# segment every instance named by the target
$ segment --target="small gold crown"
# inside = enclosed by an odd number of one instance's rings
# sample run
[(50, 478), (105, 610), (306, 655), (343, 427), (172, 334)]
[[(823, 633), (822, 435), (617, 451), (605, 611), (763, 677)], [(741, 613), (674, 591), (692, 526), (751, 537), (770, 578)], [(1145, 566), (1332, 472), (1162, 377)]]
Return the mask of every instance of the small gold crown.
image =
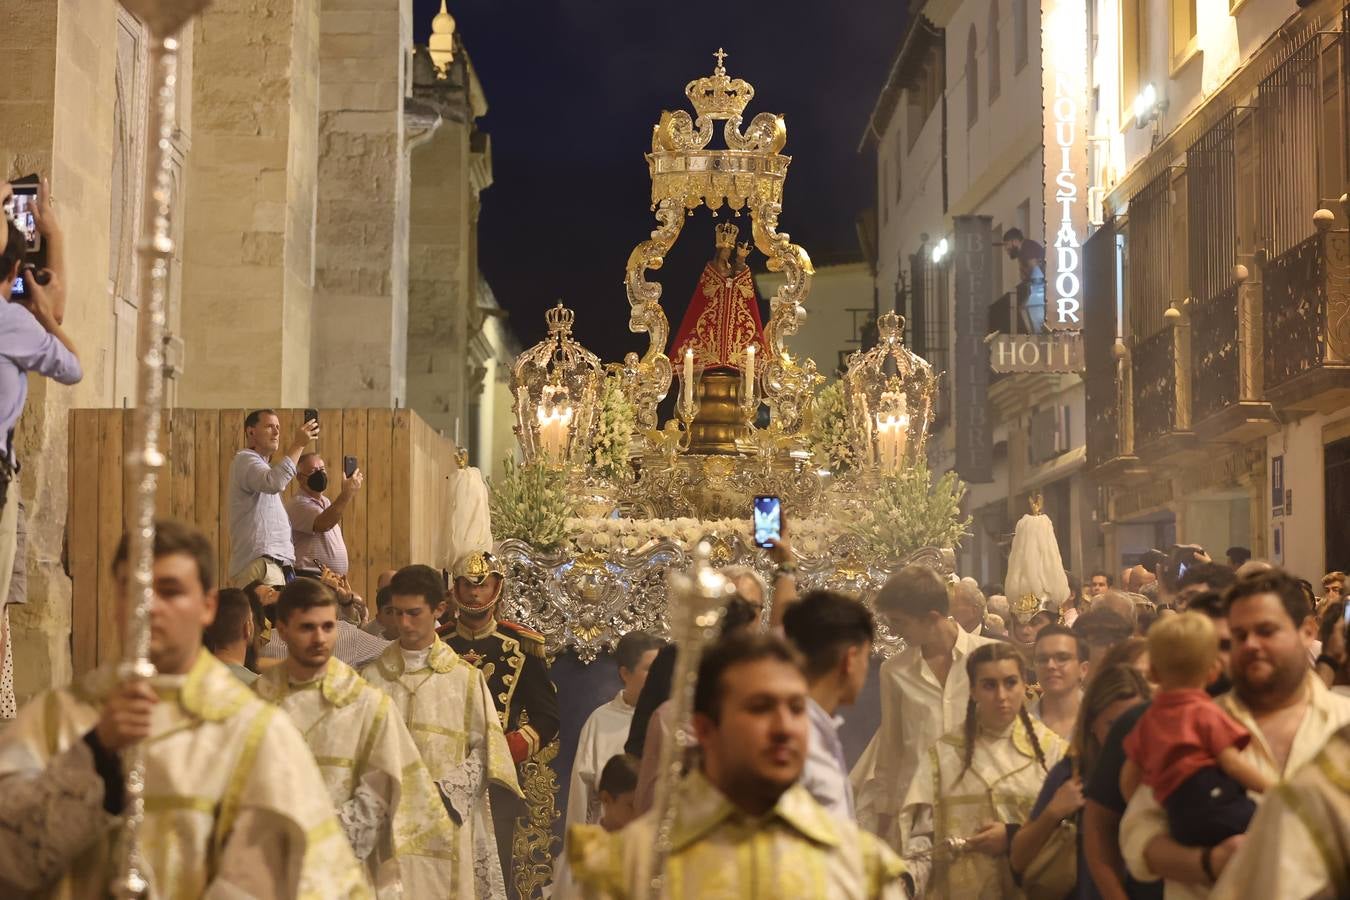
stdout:
[(714, 55), (718, 61), (712, 75), (689, 82), (684, 91), (700, 118), (708, 118), (714, 120), (725, 120), (740, 116), (754, 95), (754, 88), (742, 79), (732, 79), (727, 76), (723, 63), (727, 54), (720, 48)]
[(885, 343), (892, 340), (896, 342), (902, 341), (905, 323), (904, 317), (894, 312), (888, 312), (881, 315), (877, 320), (878, 335), (881, 343)]
[(1011, 605), (1011, 612), (1018, 621), (1024, 622), (1041, 610), (1041, 601), (1033, 594), (1027, 593), (1014, 600)]
[(557, 305), (545, 313), (549, 335), (570, 335), (575, 319), (575, 312), (565, 307), (560, 300)]
[(736, 244), (736, 240), (739, 233), (738, 227), (730, 222), (726, 222), (715, 227), (715, 247), (718, 249), (733, 249)]

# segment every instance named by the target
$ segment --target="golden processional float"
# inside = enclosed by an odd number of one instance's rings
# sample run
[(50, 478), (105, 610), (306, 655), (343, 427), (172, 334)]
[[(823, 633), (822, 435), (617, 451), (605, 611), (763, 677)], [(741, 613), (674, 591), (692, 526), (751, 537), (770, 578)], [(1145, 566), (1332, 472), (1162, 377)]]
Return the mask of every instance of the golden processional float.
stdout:
[[(630, 331), (648, 336), (647, 350), (606, 366), (572, 337), (575, 314), (560, 303), (547, 313), (548, 337), (519, 356), (512, 373), (513, 406), (523, 463), (493, 488), (492, 521), (499, 557), (510, 569), (502, 614), (541, 631), (551, 654), (571, 650), (588, 663), (630, 629), (669, 634), (667, 573), (690, 569), (696, 546), (707, 543), (709, 565), (743, 564), (768, 576), (772, 564), (751, 538), (750, 510), (755, 495), (779, 495), (798, 562), (801, 589), (827, 585), (869, 597), (899, 565), (918, 561), (950, 574), (953, 551), (968, 523), (959, 510), (962, 488), (950, 475), (931, 488), (925, 463), (938, 379), (930, 364), (903, 346), (903, 319), (891, 312), (879, 317), (877, 346), (853, 353), (828, 405), (816, 401), (823, 381), (813, 360), (795, 357), (786, 341), (803, 326), (813, 270), (808, 254), (779, 229), (788, 165), (784, 116), (760, 112), (743, 129), (743, 115), (755, 92), (749, 82), (728, 76), (721, 49), (712, 75), (688, 82), (684, 92), (695, 111), (663, 112), (653, 130), (648, 163), (656, 228), (629, 253), (625, 277)], [(716, 256), (699, 289), (750, 297), (755, 327), (760, 314), (743, 262), (753, 250), (765, 256), (767, 270), (783, 275), (761, 335), (740, 321), (721, 329), (746, 343), (707, 353), (699, 327), (681, 328), (691, 342), (672, 361), (662, 285), (650, 279), (701, 206), (716, 220)], [(822, 432), (839, 436), (846, 467), (818, 446)], [(675, 385), (674, 417), (660, 425), (657, 411)], [(747, 218), (749, 239), (740, 244), (737, 222)], [(718, 121), (725, 149), (711, 147)], [(886, 634), (883, 652), (895, 646)]]

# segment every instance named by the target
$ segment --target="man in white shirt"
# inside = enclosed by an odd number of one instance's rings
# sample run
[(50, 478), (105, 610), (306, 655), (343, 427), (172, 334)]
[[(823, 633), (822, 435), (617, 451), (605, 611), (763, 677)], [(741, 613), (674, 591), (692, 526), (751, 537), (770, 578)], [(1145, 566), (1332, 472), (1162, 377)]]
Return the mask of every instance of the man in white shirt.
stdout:
[(865, 683), (875, 636), (873, 617), (866, 607), (856, 599), (836, 592), (822, 590), (810, 592), (787, 611), (784, 621), (785, 634), (805, 657), (804, 670), (808, 680), (807, 713), (811, 728), (806, 761), (799, 781), (819, 804), (837, 817), (852, 822), (856, 821), (854, 798), (838, 730), (842, 720), (837, 714), (839, 707), (855, 703)]
[(648, 671), (663, 642), (646, 632), (634, 631), (621, 636), (615, 650), (615, 660), (623, 687), (613, 699), (593, 711), (581, 730), (571, 776), (565, 825), (599, 823), (601, 810), (598, 781), (605, 766), (612, 757), (621, 753), (629, 732), (637, 699), (646, 680)]
[[(1225, 596), (1232, 641), (1231, 662), (1232, 691), (1215, 701), (1252, 733), (1252, 739), (1241, 755), (1273, 779), (1283, 780), (1316, 756), (1333, 733), (1350, 722), (1350, 699), (1330, 693), (1308, 667), (1307, 648), (1318, 632), (1311, 608), (1297, 581), (1278, 569), (1241, 579)], [(1247, 835), (1238, 835), (1213, 848), (1183, 847), (1169, 836), (1166, 815), (1147, 786), (1141, 786), (1131, 799), (1120, 828), (1121, 853), (1131, 873), (1140, 880), (1164, 879), (1166, 900), (1210, 897), (1212, 886)], [(1214, 896), (1259, 896), (1234, 888), (1235, 893), (1215, 892)]]
[(882, 665), (880, 670), (882, 719), (876, 735), (850, 776), (857, 795), (859, 825), (898, 846), (898, 815), (922, 756), (939, 738), (964, 721), (970, 690), (964, 662), (973, 649), (995, 640), (968, 633), (948, 617), (949, 601), (946, 586), (936, 572), (926, 566), (912, 565), (899, 570), (878, 592), (875, 610), (906, 643), (905, 649)]

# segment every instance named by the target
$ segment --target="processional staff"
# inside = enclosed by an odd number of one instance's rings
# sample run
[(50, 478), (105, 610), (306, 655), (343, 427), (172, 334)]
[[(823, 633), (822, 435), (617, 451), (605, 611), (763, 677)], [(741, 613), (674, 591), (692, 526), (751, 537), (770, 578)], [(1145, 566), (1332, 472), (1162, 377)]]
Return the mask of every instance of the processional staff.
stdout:
[[(149, 678), (156, 673), (149, 657), (154, 525), (158, 477), (164, 461), (160, 446), (165, 308), (174, 245), (171, 227), (174, 193), (172, 140), (175, 133), (179, 32), (211, 0), (119, 0), (122, 6), (144, 24), (149, 35), (149, 108), (144, 134), (146, 148), (140, 235), (137, 251), (140, 262), (137, 404), (133, 416), (133, 448), (125, 461), (135, 487), (133, 526), (129, 533), (127, 618), (119, 677), (124, 680)], [(141, 749), (135, 745), (125, 752), (126, 813), (118, 844), (118, 866), (110, 891), (119, 898), (145, 897), (149, 888), (140, 848), (139, 833), (144, 817), (144, 758)]]
[(671, 834), (677, 809), (676, 796), (683, 773), (684, 749), (692, 732), (691, 716), (699, 663), (705, 644), (715, 637), (727, 604), (736, 592), (735, 584), (709, 564), (710, 546), (702, 541), (695, 550), (692, 568), (686, 572), (672, 573), (668, 579), (669, 610), (671, 633), (677, 647), (676, 663), (672, 681), (673, 727), (661, 747), (658, 780), (655, 787), (653, 804), (657, 826), (655, 847), (648, 866), (641, 874), (639, 886), (653, 900), (661, 897), (664, 885), (665, 864), (671, 848)]

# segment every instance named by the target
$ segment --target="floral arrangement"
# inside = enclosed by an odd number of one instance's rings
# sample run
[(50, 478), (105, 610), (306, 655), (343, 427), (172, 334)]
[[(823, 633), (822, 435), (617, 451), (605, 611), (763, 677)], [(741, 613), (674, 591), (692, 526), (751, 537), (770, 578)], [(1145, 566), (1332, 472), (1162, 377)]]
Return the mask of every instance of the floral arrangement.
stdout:
[[(703, 520), (691, 518), (657, 519), (609, 518), (588, 517), (568, 520), (564, 526), (570, 542), (578, 552), (619, 550), (634, 552), (656, 541), (669, 540), (688, 552), (693, 550), (702, 539), (712, 537), (729, 539), (738, 535), (747, 546), (753, 539), (750, 519)], [(790, 524), (789, 536), (795, 549), (812, 557), (827, 550), (833, 538), (841, 533), (830, 521), (822, 519), (793, 519)]]
[(623, 480), (629, 473), (629, 452), (635, 424), (634, 410), (625, 393), (618, 377), (611, 373), (604, 381), (600, 419), (591, 448), (591, 464), (596, 474), (612, 481)]
[(516, 539), (524, 541), (541, 550), (551, 550), (564, 545), (568, 520), (575, 513), (562, 471), (539, 465), (517, 465), (513, 458), (508, 457), (504, 462), (502, 479), (489, 482), (491, 518), (494, 534), (499, 539)]
[(837, 474), (849, 471), (854, 465), (854, 451), (849, 438), (850, 433), (842, 380), (834, 380), (820, 391), (815, 397), (812, 423), (807, 434), (810, 449), (817, 464)]
[(933, 484), (926, 466), (917, 466), (883, 479), (874, 492), (869, 491), (867, 503), (848, 525), (849, 531), (858, 538), (877, 556), (895, 559), (904, 558), (925, 547), (957, 547), (968, 531), (972, 519), (962, 514), (960, 507), (967, 488), (954, 471), (948, 471)]

